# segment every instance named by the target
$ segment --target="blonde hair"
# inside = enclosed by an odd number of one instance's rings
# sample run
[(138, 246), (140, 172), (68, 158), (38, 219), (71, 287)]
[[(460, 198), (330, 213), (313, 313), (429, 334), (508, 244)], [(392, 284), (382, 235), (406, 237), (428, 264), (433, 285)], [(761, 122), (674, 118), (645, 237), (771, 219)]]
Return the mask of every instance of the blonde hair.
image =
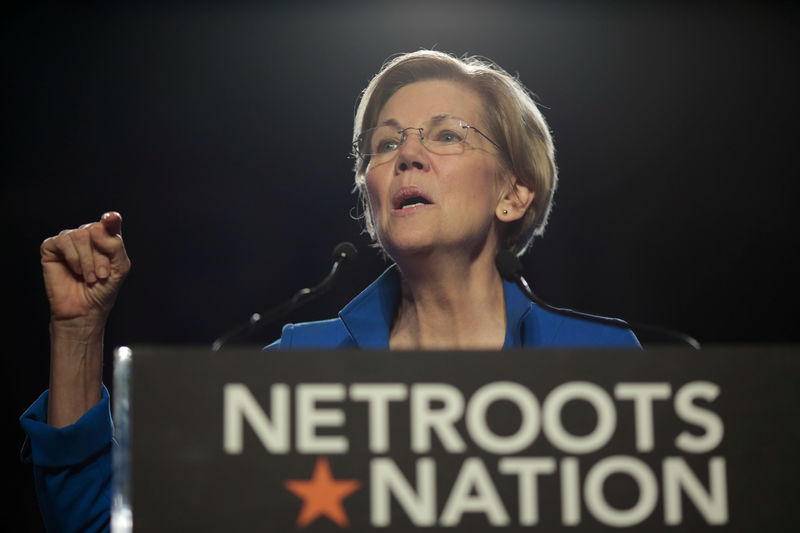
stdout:
[(362, 132), (376, 125), (380, 111), (389, 99), (401, 88), (416, 82), (428, 80), (442, 80), (462, 83), (479, 95), (483, 103), (482, 118), (489, 137), (499, 145), (501, 170), (536, 193), (533, 201), (523, 217), (508, 224), (501, 241), (501, 246), (519, 255), (525, 252), (537, 235), (543, 234), (552, 204), (552, 200), (557, 182), (557, 171), (552, 138), (546, 122), (534, 101), (532, 94), (514, 77), (490, 60), (474, 56), (460, 58), (439, 51), (421, 50), (396, 56), (385, 63), (363, 92), (355, 114), (353, 137), (355, 164), (355, 186), (363, 211), (366, 230), (373, 240), (377, 241), (374, 225), (368, 203), (365, 178), (370, 158), (357, 156), (356, 149)]

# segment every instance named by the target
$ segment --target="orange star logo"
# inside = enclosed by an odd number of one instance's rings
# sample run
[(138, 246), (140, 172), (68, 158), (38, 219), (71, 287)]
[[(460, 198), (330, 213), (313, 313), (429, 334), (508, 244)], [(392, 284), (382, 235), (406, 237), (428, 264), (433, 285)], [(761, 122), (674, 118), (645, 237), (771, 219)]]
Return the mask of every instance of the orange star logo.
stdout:
[(305, 527), (323, 515), (342, 527), (349, 526), (348, 519), (342, 503), (344, 499), (359, 488), (360, 482), (354, 479), (338, 480), (333, 479), (328, 459), (319, 456), (310, 480), (286, 480), (285, 488), (303, 500), (303, 504), (296, 523), (300, 527)]

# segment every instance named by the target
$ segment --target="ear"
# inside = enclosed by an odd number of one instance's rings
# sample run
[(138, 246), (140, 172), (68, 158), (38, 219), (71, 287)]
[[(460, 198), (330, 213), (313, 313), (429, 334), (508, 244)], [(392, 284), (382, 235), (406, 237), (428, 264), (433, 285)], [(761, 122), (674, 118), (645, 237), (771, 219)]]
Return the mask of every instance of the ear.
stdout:
[(500, 199), (496, 208), (496, 215), (499, 220), (503, 222), (511, 222), (522, 218), (533, 201), (535, 194), (533, 190), (522, 184), (514, 177), (511, 180), (504, 194)]

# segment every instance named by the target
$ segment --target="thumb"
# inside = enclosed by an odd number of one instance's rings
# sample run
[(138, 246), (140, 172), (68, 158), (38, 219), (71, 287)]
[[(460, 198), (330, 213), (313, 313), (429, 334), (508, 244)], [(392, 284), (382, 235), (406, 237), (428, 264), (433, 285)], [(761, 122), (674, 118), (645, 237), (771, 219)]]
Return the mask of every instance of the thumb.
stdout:
[(121, 235), (121, 230), (122, 218), (121, 214), (115, 211), (110, 211), (102, 214), (101, 221), (106, 231), (110, 235)]

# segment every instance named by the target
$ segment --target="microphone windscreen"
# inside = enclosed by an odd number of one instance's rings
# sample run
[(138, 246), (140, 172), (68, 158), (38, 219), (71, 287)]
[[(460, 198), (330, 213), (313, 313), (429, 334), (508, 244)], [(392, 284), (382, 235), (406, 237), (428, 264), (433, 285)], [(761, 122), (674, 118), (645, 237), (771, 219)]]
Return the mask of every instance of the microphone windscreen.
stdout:
[(349, 242), (340, 242), (335, 248), (332, 255), (332, 259), (335, 263), (336, 261), (343, 262), (347, 262), (355, 260), (358, 254), (357, 250), (353, 244)]
[(516, 255), (508, 250), (502, 249), (496, 256), (495, 262), (499, 272), (504, 279), (511, 282), (516, 282), (523, 275), (524, 271), (521, 263)]

